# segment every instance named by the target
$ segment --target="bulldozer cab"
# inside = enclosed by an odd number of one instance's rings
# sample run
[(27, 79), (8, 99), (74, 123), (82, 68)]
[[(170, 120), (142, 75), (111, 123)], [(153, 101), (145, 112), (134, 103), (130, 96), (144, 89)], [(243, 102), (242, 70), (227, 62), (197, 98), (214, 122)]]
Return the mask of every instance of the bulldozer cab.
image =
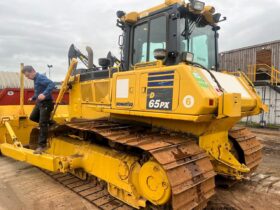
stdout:
[(216, 24), (220, 21), (220, 13), (215, 14), (215, 9), (209, 6), (205, 6), (203, 2), (197, 1), (191, 1), (189, 4), (181, 1), (166, 1), (164, 4), (141, 13), (134, 12), (126, 14), (120, 10), (118, 13), (118, 26), (124, 31), (124, 45), (122, 46), (123, 54), (123, 70), (133, 69), (138, 64), (142, 64), (146, 63), (150, 66), (158, 60), (162, 60), (163, 64), (167, 66), (176, 65), (182, 62), (192, 63), (201, 65), (206, 68), (210, 69), (212, 68), (217, 69), (217, 39), (218, 37), (217, 32), (219, 28)]

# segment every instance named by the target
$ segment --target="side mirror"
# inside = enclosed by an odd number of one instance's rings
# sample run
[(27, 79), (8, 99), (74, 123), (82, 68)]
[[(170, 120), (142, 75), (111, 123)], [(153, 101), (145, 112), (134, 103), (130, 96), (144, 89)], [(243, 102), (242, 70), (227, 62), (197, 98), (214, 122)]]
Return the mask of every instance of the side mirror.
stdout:
[(125, 46), (124, 45), (124, 35), (120, 35), (118, 39), (118, 45), (121, 47)]
[(117, 13), (116, 13), (118, 18), (121, 19), (124, 15), (125, 17), (125, 12), (123, 11), (117, 11)]
[(217, 13), (213, 15), (213, 19), (215, 23), (219, 23), (221, 18), (221, 14), (219, 13)]
[(105, 58), (102, 58), (98, 59), (99, 66), (103, 67), (102, 68), (102, 69), (106, 69), (107, 68), (111, 65), (111, 61), (109, 59)]
[(158, 49), (154, 50), (154, 58), (157, 60), (165, 60), (167, 56), (167, 51), (164, 49)]

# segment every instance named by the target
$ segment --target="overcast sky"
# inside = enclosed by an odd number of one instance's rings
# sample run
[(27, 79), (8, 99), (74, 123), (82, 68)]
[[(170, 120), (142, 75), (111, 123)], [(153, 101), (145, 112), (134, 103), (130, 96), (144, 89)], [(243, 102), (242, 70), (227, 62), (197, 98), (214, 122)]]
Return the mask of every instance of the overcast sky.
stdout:
[[(116, 22), (116, 10), (133, 11), (140, 11), (163, 2), (165, 0), (112, 0), (110, 1), (98, 0), (0, 0), (0, 71), (19, 71), (19, 66), (21, 62), (34, 66), (39, 72), (47, 72), (47, 64), (53, 64), (52, 80), (62, 80), (67, 69), (67, 54), (70, 44), (73, 43), (85, 53), (85, 46), (90, 45), (93, 49), (95, 54), (95, 58), (106, 56), (109, 50), (113, 51), (119, 57), (119, 52), (117, 44), (117, 40), (121, 30), (115, 26)], [(227, 21), (220, 24), (222, 28), (220, 32), (220, 51), (223, 51), (260, 43), (280, 39), (280, 29), (279, 25), (280, 19), (279, 13), (280, 9), (280, 0), (206, 0), (206, 4), (215, 5), (216, 11), (227, 17)]]

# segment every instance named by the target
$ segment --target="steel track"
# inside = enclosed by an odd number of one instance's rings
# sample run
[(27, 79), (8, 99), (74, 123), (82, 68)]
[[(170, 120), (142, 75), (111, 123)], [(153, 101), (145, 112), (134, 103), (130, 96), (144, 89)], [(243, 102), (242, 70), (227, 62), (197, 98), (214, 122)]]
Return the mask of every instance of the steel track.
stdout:
[[(67, 124), (67, 127), (77, 132), (82, 132), (84, 135), (89, 133), (99, 135), (110, 142), (113, 142), (133, 148), (137, 148), (148, 153), (160, 163), (166, 171), (172, 188), (172, 209), (202, 209), (206, 206), (209, 199), (214, 193), (214, 172), (208, 157), (196, 144), (196, 139), (192, 137), (172, 136), (172, 135), (137, 126), (117, 123), (104, 120), (93, 121), (91, 120), (78, 120)], [(97, 179), (84, 181), (70, 174), (63, 174), (44, 171), (44, 172), (63, 185), (70, 189), (102, 210), (121, 209), (133, 209), (133, 208), (115, 198), (108, 193), (106, 185), (98, 183)], [(229, 137), (235, 141), (241, 149), (243, 154), (244, 162), (251, 170), (250, 174), (254, 172), (261, 161), (262, 157), (261, 152), (262, 146), (256, 137), (247, 128), (238, 128), (229, 131)], [(162, 209), (156, 207), (146, 209)]]
[(77, 194), (81, 197), (85, 199), (101, 210), (133, 210), (133, 208), (118, 200), (109, 194), (105, 185), (103, 185), (95, 180), (96, 179), (93, 180), (89, 179), (84, 181), (78, 178), (71, 174), (64, 174), (51, 172), (44, 170), (42, 170), (42, 171), (61, 184), (71, 190)]
[(245, 164), (246, 166), (250, 168), (250, 172), (248, 176), (252, 174), (255, 171), (262, 160), (262, 149), (263, 147), (259, 140), (257, 139), (256, 135), (252, 133), (249, 129), (245, 128), (235, 128), (229, 131), (229, 137), (237, 143), (239, 147), (239, 153), (238, 158), (240, 162)]
[[(172, 191), (172, 198), (169, 207), (149, 207), (145, 209), (173, 209), (175, 210), (202, 209), (206, 206), (208, 201), (214, 194), (215, 183), (214, 179), (215, 173), (209, 158), (207, 154), (198, 146), (194, 137), (170, 134), (137, 125), (132, 125), (102, 120), (77, 120), (66, 124), (66, 130), (73, 132), (78, 132), (80, 136), (88, 136), (97, 135), (110, 143), (114, 143), (123, 147), (127, 147), (126, 150), (130, 150), (136, 149), (141, 152), (147, 154), (159, 163), (165, 170), (169, 180)], [(67, 187), (80, 195), (101, 209), (107, 210), (112, 209), (133, 209), (115, 198), (108, 194), (106, 187), (100, 189), (100, 185), (97, 183), (92, 184), (79, 180), (72, 175), (65, 175), (49, 173), (48, 174)], [(81, 184), (81, 188), (77, 187), (75, 183)], [(74, 182), (69, 185), (68, 182)]]

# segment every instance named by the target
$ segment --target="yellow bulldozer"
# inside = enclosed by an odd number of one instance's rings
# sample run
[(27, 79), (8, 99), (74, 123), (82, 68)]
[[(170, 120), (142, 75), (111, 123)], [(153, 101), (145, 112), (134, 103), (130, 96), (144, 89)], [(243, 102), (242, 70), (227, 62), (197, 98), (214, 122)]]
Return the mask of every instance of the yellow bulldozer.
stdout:
[(221, 16), (213, 6), (206, 6), (203, 2), (195, 0), (188, 2), (177, 0), (167, 0), (162, 4), (141, 12), (117, 12), (117, 25), (123, 32), (118, 42), (122, 51), (120, 61), (110, 54), (107, 58), (99, 59), (99, 67), (90, 64), (86, 69), (77, 69), (77, 60), (73, 57), (58, 99), (57, 104), (65, 91), (69, 89), (70, 101), (67, 116), (60, 116), (60, 110), (55, 110), (54, 117), (59, 123), (50, 129), (47, 151), (40, 155), (33, 154), (32, 146), (36, 143), (36, 127), (20, 114), (9, 117), (13, 111), (6, 106), (6, 113), (0, 112), (0, 145), (1, 153), (14, 159), (27, 162), (53, 173), (69, 173), (84, 180), (92, 180), (92, 189), (87, 198), (101, 209), (172, 209), (176, 210), (201, 209), (205, 207), (208, 201), (215, 193), (215, 176), (218, 175), (229, 181), (242, 181), (253, 173), (262, 160), (261, 150), (262, 146), (255, 136), (247, 129), (234, 127), (243, 117), (257, 115), (266, 109), (248, 78), (240, 72), (235, 75), (218, 71), (218, 33)]

